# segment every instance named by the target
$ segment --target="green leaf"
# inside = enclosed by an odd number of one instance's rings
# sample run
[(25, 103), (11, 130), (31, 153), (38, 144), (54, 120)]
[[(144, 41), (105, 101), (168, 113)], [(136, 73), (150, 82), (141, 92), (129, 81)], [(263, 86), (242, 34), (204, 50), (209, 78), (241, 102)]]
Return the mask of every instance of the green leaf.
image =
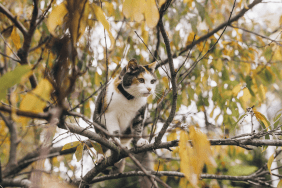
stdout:
[[(276, 115), (273, 120), (274, 122), (274, 128), (276, 128), (280, 122), (281, 117), (281, 113), (277, 114), (276, 112), (277, 115)], [(281, 112), (281, 110), (277, 111), (280, 112)]]
[(193, 32), (196, 33), (197, 33), (197, 26), (198, 18), (199, 17), (195, 16), (191, 18), (190, 17), (190, 21), (192, 28)]
[(234, 166), (230, 166), (228, 170), (228, 175), (237, 176), (245, 176), (250, 174), (256, 171), (258, 167), (254, 166), (240, 165), (236, 165)]
[(93, 147), (98, 153), (103, 154), (104, 154), (103, 150), (100, 144), (96, 142), (91, 142), (91, 143)]
[(75, 155), (77, 160), (78, 163), (82, 158), (83, 152), (83, 148), (84, 144), (80, 143), (76, 149)]
[(274, 152), (270, 157), (267, 163), (268, 169), (270, 173), (271, 174), (272, 174), (271, 170), (271, 166), (274, 160)]
[(229, 73), (225, 66), (224, 65), (222, 72), (222, 80), (225, 81), (230, 80), (229, 75)]
[(196, 5), (196, 7), (202, 20), (203, 21), (205, 17), (205, 9), (201, 4), (196, 1), (194, 1)]
[(21, 66), (17, 66), (13, 71), (7, 73), (0, 78), (1, 87), (0, 88), (0, 100), (5, 99), (7, 91), (7, 89), (17, 84), (21, 81), (22, 76), (29, 72), (31, 69), (29, 65), (19, 65)]
[(246, 81), (246, 86), (249, 90), (250, 94), (253, 96), (255, 96), (255, 93), (252, 91), (251, 86), (253, 85), (252, 78), (250, 76), (246, 76), (245, 83)]
[(77, 147), (80, 143), (80, 141), (76, 141), (74, 142), (68, 143), (63, 146), (62, 151), (68, 149), (75, 147)]
[(219, 96), (219, 92), (218, 87), (213, 87), (212, 92), (213, 94), (212, 99), (215, 103), (217, 101)]

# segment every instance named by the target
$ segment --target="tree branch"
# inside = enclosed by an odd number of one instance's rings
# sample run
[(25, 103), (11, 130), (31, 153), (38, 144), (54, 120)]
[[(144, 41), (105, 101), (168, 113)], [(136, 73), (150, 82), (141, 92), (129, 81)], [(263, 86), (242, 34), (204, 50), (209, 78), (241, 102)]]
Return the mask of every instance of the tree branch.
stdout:
[[(222, 180), (241, 181), (252, 180), (256, 179), (256, 175), (252, 174), (248, 176), (238, 176), (220, 175), (207, 174), (203, 174), (199, 176), (202, 179), (215, 179)], [(94, 178), (91, 182), (91, 184), (107, 180), (114, 179), (122, 178), (126, 177), (139, 176), (146, 176), (146, 174), (144, 172), (140, 171), (132, 171), (128, 172), (109, 175), (102, 176)], [(174, 171), (148, 171), (151, 175), (160, 176), (171, 176), (176, 177), (174, 176), (181, 177), (185, 177), (183, 173)]]
[[(256, 5), (262, 2), (262, 0), (254, 0), (252, 3), (247, 6), (249, 8), (244, 8), (236, 15), (230, 19), (230, 20), (223, 23), (219, 25), (219, 26), (212, 30), (208, 33), (202, 36), (197, 40), (196, 40), (191, 44), (190, 44), (183, 48), (177, 53), (173, 54), (173, 58), (175, 58), (181, 55), (190, 49), (197, 44), (206, 40), (210, 37), (212, 36), (220, 30), (224, 28), (226, 25), (230, 25), (231, 23), (236, 21), (243, 16), (247, 11), (251, 9)], [(169, 59), (167, 59), (162, 62), (162, 63), (157, 65), (156, 69), (159, 67), (164, 65), (168, 63), (169, 61)]]
[(21, 22), (18, 21), (16, 16), (13, 16), (11, 12), (2, 5), (2, 3), (0, 3), (0, 12), (1, 12), (9, 18), (22, 33), (25, 37), (27, 35), (27, 31), (25, 27), (23, 26)]
[[(9, 169), (5, 169), (3, 172), (3, 178), (16, 174), (22, 170), (27, 167), (33, 162), (42, 159), (38, 156), (40, 156), (40, 151), (46, 148), (40, 148), (42, 149), (37, 149), (32, 152), (28, 153), (28, 154), (16, 163), (19, 164), (15, 168)], [(168, 149), (171, 147), (177, 147), (179, 140), (175, 140), (173, 141), (160, 143), (158, 146), (151, 144), (146, 145), (140, 148), (133, 148), (128, 151), (136, 154), (154, 150), (159, 149)], [(249, 140), (244, 144), (251, 146), (261, 146), (265, 145), (270, 146), (282, 146), (282, 140)], [(44, 158), (49, 157), (54, 157), (73, 153), (76, 151), (76, 147), (66, 150), (62, 151), (62, 147), (49, 148), (49, 152), (47, 156), (44, 156)], [(239, 146), (238, 140), (230, 139), (212, 139), (208, 141), (210, 141), (211, 145), (234, 145)], [(107, 167), (111, 166), (116, 162), (109, 159), (107, 163), (99, 164), (95, 166), (95, 170), (94, 172), (98, 173)], [(117, 161), (128, 156), (124, 152), (117, 160)], [(80, 134), (82, 135), (91, 138), (88, 134)], [(89, 141), (85, 143), (92, 147)], [(100, 136), (93, 132), (91, 134), (98, 136)], [(82, 131), (76, 130), (77, 134)], [(84, 129), (80, 127), (76, 126), (78, 129)], [(90, 182), (94, 176), (89, 179), (89, 183)], [(87, 133), (87, 130), (84, 130), (83, 133)], [(72, 126), (68, 127), (73, 130)], [(243, 141), (246, 139), (242, 139), (239, 141)], [(96, 168), (99, 166), (98, 170)]]
[(282, 46), (282, 44), (275, 40), (268, 37), (252, 31), (248, 30), (244, 28), (231, 25), (229, 25), (229, 27), (236, 28), (241, 30), (255, 35), (265, 39), (270, 40), (270, 41), (275, 43), (276, 44), (280, 46)]
[(9, 160), (6, 168), (10, 168), (16, 165), (17, 151), (18, 139), (17, 130), (15, 125), (14, 122), (13, 122), (9, 120), (0, 112), (0, 115), (1, 117), (4, 121), (9, 130), (10, 134), (10, 145)]
[(170, 44), (169, 40), (164, 27), (162, 19), (162, 16), (164, 12), (164, 7), (167, 6), (171, 3), (169, 1), (163, 5), (165, 5), (166, 6), (162, 6), (160, 16), (161, 14), (160, 19), (158, 25), (158, 26), (163, 37), (166, 48), (168, 59), (169, 66), (170, 68), (171, 80), (173, 95), (171, 109), (169, 116), (162, 128), (159, 134), (156, 138), (155, 141), (155, 145), (161, 144), (160, 143), (162, 138), (166, 131), (168, 127), (172, 121), (175, 115), (176, 109), (177, 98), (177, 94), (176, 75), (177, 75), (174, 69), (173, 58), (171, 53)]
[(4, 181), (0, 182), (0, 186), (6, 187), (4, 186), (13, 187), (27, 187), (31, 186), (31, 181), (30, 181), (27, 179), (4, 179), (2, 180)]
[[(30, 22), (30, 26), (28, 32), (24, 36), (24, 40), (23, 45), (18, 51), (17, 55), (20, 57), (21, 61), (21, 65), (25, 65), (29, 64), (28, 60), (28, 56), (31, 42), (32, 38), (33, 35), (36, 28), (36, 20), (38, 16), (38, 0), (33, 0), (34, 6), (32, 14), (32, 18)], [(36, 78), (34, 74), (32, 74), (29, 78), (32, 88), (34, 88), (37, 86), (37, 82)]]
[[(13, 109), (13, 113), (14, 112), (14, 110), (17, 115), (31, 118), (43, 119), (48, 120), (50, 118), (50, 114), (48, 113), (37, 113), (26, 111), (21, 110), (17, 109)], [(0, 106), (0, 111), (5, 112), (12, 113), (12, 109), (10, 107), (6, 106)]]

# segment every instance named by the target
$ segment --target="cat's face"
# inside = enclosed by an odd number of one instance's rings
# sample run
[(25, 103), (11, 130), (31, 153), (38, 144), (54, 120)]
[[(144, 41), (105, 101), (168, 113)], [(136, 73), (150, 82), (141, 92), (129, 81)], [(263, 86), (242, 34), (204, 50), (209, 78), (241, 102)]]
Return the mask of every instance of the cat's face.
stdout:
[(120, 75), (122, 79), (122, 85), (126, 91), (135, 97), (147, 97), (152, 94), (154, 94), (156, 86), (158, 82), (158, 81), (155, 74), (154, 73), (156, 65), (156, 62), (146, 65), (147, 66), (138, 65), (136, 60), (134, 59), (133, 59), (129, 61), (127, 66), (123, 69)]

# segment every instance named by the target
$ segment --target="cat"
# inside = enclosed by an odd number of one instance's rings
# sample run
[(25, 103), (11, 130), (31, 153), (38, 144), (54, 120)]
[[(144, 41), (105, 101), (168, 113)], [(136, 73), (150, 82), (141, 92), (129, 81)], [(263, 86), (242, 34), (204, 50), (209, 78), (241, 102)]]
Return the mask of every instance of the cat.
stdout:
[[(154, 73), (156, 66), (156, 62), (143, 66), (138, 64), (136, 59), (131, 59), (128, 63), (122, 70), (119, 75), (109, 82), (109, 83), (100, 93), (95, 103), (95, 109), (93, 119), (96, 122), (103, 124), (105, 129), (112, 135), (117, 135), (114, 139), (125, 147), (129, 147), (131, 139), (134, 147), (140, 147), (149, 143), (145, 138), (141, 138), (144, 124), (147, 112), (147, 98), (152, 94), (154, 94), (158, 81), (156, 76)], [(117, 172), (122, 172), (125, 165), (121, 164), (122, 165), (114, 165), (118, 168)], [(120, 139), (118, 135), (134, 135), (133, 138), (122, 138)], [(96, 132), (105, 137), (107, 137), (97, 129)], [(107, 148), (103, 148), (104, 152)]]

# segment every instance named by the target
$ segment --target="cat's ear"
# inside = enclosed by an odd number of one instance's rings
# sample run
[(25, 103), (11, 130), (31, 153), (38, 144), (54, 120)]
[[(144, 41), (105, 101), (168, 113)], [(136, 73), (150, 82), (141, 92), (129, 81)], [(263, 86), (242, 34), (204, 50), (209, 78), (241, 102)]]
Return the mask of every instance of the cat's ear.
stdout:
[(128, 63), (126, 67), (126, 71), (129, 72), (134, 72), (137, 68), (138, 70), (138, 67), (137, 60), (135, 59), (131, 59)]
[(151, 72), (154, 72), (157, 64), (157, 61), (156, 61), (152, 63), (147, 65), (147, 67), (151, 70), (153, 71)]

